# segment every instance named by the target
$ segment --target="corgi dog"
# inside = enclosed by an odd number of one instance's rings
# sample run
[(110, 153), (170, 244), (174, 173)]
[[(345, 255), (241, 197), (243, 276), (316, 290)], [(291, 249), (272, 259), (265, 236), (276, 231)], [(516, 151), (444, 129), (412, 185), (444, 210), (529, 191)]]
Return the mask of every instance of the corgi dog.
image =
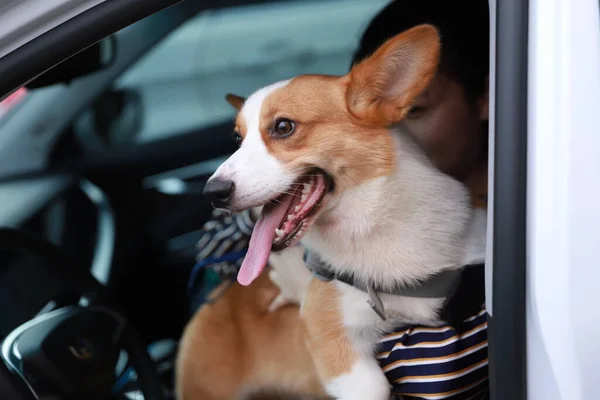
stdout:
[(308, 264), (318, 265), (329, 277), (320, 272), (288, 297), (296, 297), (300, 303), (305, 339), (319, 378), (328, 395), (339, 400), (388, 400), (392, 393), (389, 383), (374, 355), (381, 337), (398, 326), (411, 325), (434, 327), (445, 324), (441, 311), (452, 294), (451, 289), (426, 292), (453, 272), (460, 272), (465, 265), (484, 262), (486, 211), (473, 207), (469, 190), (461, 183), (439, 171), (410, 136), (398, 125), (409, 111), (414, 100), (428, 85), (437, 70), (441, 43), (436, 27), (420, 25), (391, 38), (369, 57), (356, 65), (344, 76), (305, 75), (264, 87), (247, 98), (228, 94), (227, 99), (238, 111), (234, 134), (241, 147), (219, 167), (207, 183), (204, 194), (216, 206), (233, 212), (264, 205), (253, 232), (247, 253), (238, 275), (238, 283), (248, 285), (259, 278), (271, 255), (300, 243), (309, 251)]

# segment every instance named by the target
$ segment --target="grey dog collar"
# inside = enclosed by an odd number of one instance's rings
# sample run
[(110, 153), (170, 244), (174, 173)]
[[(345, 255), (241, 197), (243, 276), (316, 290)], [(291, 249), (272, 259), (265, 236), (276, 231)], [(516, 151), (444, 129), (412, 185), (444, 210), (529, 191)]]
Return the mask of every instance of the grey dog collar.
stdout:
[(390, 294), (401, 296), (425, 298), (450, 298), (459, 284), (462, 270), (449, 270), (441, 272), (415, 285), (398, 284), (389, 289), (373, 284), (365, 284), (364, 282), (356, 280), (351, 274), (341, 274), (334, 272), (330, 265), (323, 261), (316, 253), (312, 252), (306, 251), (304, 255), (304, 260), (307, 268), (312, 271), (316, 278), (323, 281), (328, 281), (337, 280), (354, 287), (368, 294), (367, 304), (375, 311), (382, 320), (386, 320), (384, 307), (378, 293)]

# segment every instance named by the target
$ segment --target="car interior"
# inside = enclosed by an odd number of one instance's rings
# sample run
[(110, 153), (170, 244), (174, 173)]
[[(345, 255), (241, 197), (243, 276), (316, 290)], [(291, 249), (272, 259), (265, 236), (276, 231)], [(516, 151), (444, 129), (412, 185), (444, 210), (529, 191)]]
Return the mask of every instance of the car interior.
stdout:
[[(59, 398), (114, 399), (173, 399), (174, 358), (183, 329), (195, 310), (187, 290), (203, 226), (213, 211), (201, 194), (205, 183), (221, 162), (237, 148), (231, 133), (234, 111), (224, 99), (227, 92), (245, 95), (267, 84), (302, 73), (346, 74), (361, 34), (371, 19), (390, 0), (310, 0), (256, 1), (232, 0), (220, 2), (185, 1), (156, 12), (149, 12), (156, 2), (146, 1), (148, 9), (139, 8), (136, 15), (151, 14), (129, 25), (120, 20), (112, 22), (126, 26), (107, 37), (94, 30), (100, 41), (31, 80), (0, 102), (0, 323), (0, 399)], [(525, 320), (509, 311), (521, 298), (498, 305), (506, 312), (496, 319), (497, 335), (517, 351)], [(82, 331), (102, 349), (102, 357), (88, 370), (67, 362), (51, 372), (48, 366), (65, 355), (51, 353), (55, 343), (71, 343), (67, 347), (80, 361), (92, 357)], [(495, 350), (490, 338), (490, 350), (497, 362), (490, 373), (522, 379), (524, 367), (507, 353)], [(523, 10), (506, 7), (497, 19), (500, 48), (509, 42), (501, 36), (510, 30), (508, 22)], [(510, 263), (516, 274), (506, 276), (513, 283), (524, 279), (521, 253), (494, 253), (494, 261), (516, 254)], [(513, 201), (521, 187), (507, 180), (496, 207)], [(492, 384), (495, 393), (514, 393), (525, 390), (522, 380), (511, 386)], [(495, 150), (504, 152), (519, 144), (506, 134)], [(493, 239), (511, 236), (512, 213)], [(498, 72), (499, 86), (504, 78), (522, 76), (508, 67)], [(518, 91), (499, 99), (499, 105), (509, 104)], [(515, 116), (512, 109), (497, 115), (511, 122)], [(0, 90), (17, 81), (17, 74), (0, 84)], [(502, 294), (502, 280), (495, 281), (494, 293)], [(515, 162), (497, 156), (496, 165)], [(103, 390), (89, 392), (90, 382)]]
[[(231, 89), (244, 96), (267, 83), (304, 73), (344, 74), (347, 69), (363, 28), (388, 1), (344, 0), (340, 1), (287, 1), (193, 10), (186, 4), (163, 10), (114, 34), (77, 56), (76, 60), (53, 69), (19, 90), (20, 98), (0, 118), (0, 136), (31, 133), (33, 142), (22, 143), (31, 157), (16, 156), (3, 159), (1, 197), (8, 206), (0, 212), (3, 225), (16, 227), (59, 248), (72, 262), (72, 268), (88, 269), (125, 313), (156, 364), (167, 398), (173, 397), (173, 360), (178, 340), (191, 313), (186, 287), (196, 256), (196, 242), (213, 209), (201, 196), (205, 180), (236, 147), (231, 135), (233, 111), (223, 97)], [(42, 264), (66, 262), (60, 258), (33, 256), (19, 247), (3, 249), (3, 266), (0, 270), (0, 304), (11, 304), (0, 317), (0, 337), (6, 337), (17, 327), (36, 317), (77, 303), (81, 288), (72, 288)], [(135, 381), (126, 354), (120, 356), (113, 395), (132, 398), (143, 383)], [(53, 119), (34, 134), (28, 120), (33, 115)], [(287, 28), (293, 24), (304, 26), (303, 34)], [(96, 60), (102, 67), (85, 69)]]

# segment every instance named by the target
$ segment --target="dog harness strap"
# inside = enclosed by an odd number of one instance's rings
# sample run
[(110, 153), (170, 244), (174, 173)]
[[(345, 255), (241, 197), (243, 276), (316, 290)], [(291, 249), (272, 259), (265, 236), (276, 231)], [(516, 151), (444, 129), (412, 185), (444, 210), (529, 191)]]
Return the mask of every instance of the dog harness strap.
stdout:
[(418, 284), (412, 285), (400, 284), (391, 288), (379, 287), (375, 285), (367, 285), (346, 274), (336, 274), (328, 264), (323, 261), (316, 253), (307, 251), (304, 255), (304, 260), (308, 269), (312, 271), (315, 277), (320, 280), (325, 281), (338, 280), (354, 287), (362, 291), (367, 292), (371, 289), (379, 293), (397, 295), (410, 297), (431, 298), (441, 298), (448, 297), (455, 289), (458, 285), (462, 273), (461, 269), (444, 271)]
[(305, 251), (304, 254), (304, 262), (307, 267), (313, 274), (316, 278), (322, 281), (326, 282), (331, 281), (337, 278), (335, 273), (329, 269), (325, 263), (320, 259), (317, 254), (313, 252)]
[[(365, 285), (364, 283), (354, 279), (351, 275), (343, 274), (336, 274), (329, 265), (320, 258), (316, 253), (312, 252), (306, 251), (304, 255), (305, 266), (312, 272), (316, 278), (322, 281), (327, 281), (338, 280), (364, 292), (368, 295), (367, 303), (382, 320), (386, 320), (384, 306), (378, 294), (379, 293), (411, 297), (428, 298), (448, 298), (447, 303), (453, 298), (461, 281), (462, 269), (454, 270), (444, 271), (419, 284), (409, 286), (404, 284), (395, 286), (391, 288), (377, 287), (374, 285)], [(443, 312), (446, 313), (446, 306)]]
[[(327, 268), (327, 265), (314, 253), (305, 251), (304, 256), (304, 260), (306, 265), (316, 278), (326, 282), (334, 280), (338, 280), (355, 287), (351, 282), (345, 279), (345, 277), (338, 277), (334, 272)], [(372, 287), (367, 287), (365, 291), (367, 292), (368, 296), (367, 303), (382, 320), (386, 320), (384, 306), (376, 290)]]

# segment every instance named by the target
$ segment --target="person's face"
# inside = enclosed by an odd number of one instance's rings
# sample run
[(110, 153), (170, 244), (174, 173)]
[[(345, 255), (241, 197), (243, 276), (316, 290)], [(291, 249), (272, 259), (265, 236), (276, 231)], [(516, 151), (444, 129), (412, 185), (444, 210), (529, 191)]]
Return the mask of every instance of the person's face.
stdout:
[(438, 75), (432, 81), (429, 87), (417, 98), (412, 109), (403, 121), (403, 125), (417, 140), (440, 170), (463, 180), (479, 160), (483, 137), (487, 132), (482, 131), (483, 124), (488, 118), (488, 97), (486, 93), (474, 102), (468, 100), (461, 84), (442, 75)]

